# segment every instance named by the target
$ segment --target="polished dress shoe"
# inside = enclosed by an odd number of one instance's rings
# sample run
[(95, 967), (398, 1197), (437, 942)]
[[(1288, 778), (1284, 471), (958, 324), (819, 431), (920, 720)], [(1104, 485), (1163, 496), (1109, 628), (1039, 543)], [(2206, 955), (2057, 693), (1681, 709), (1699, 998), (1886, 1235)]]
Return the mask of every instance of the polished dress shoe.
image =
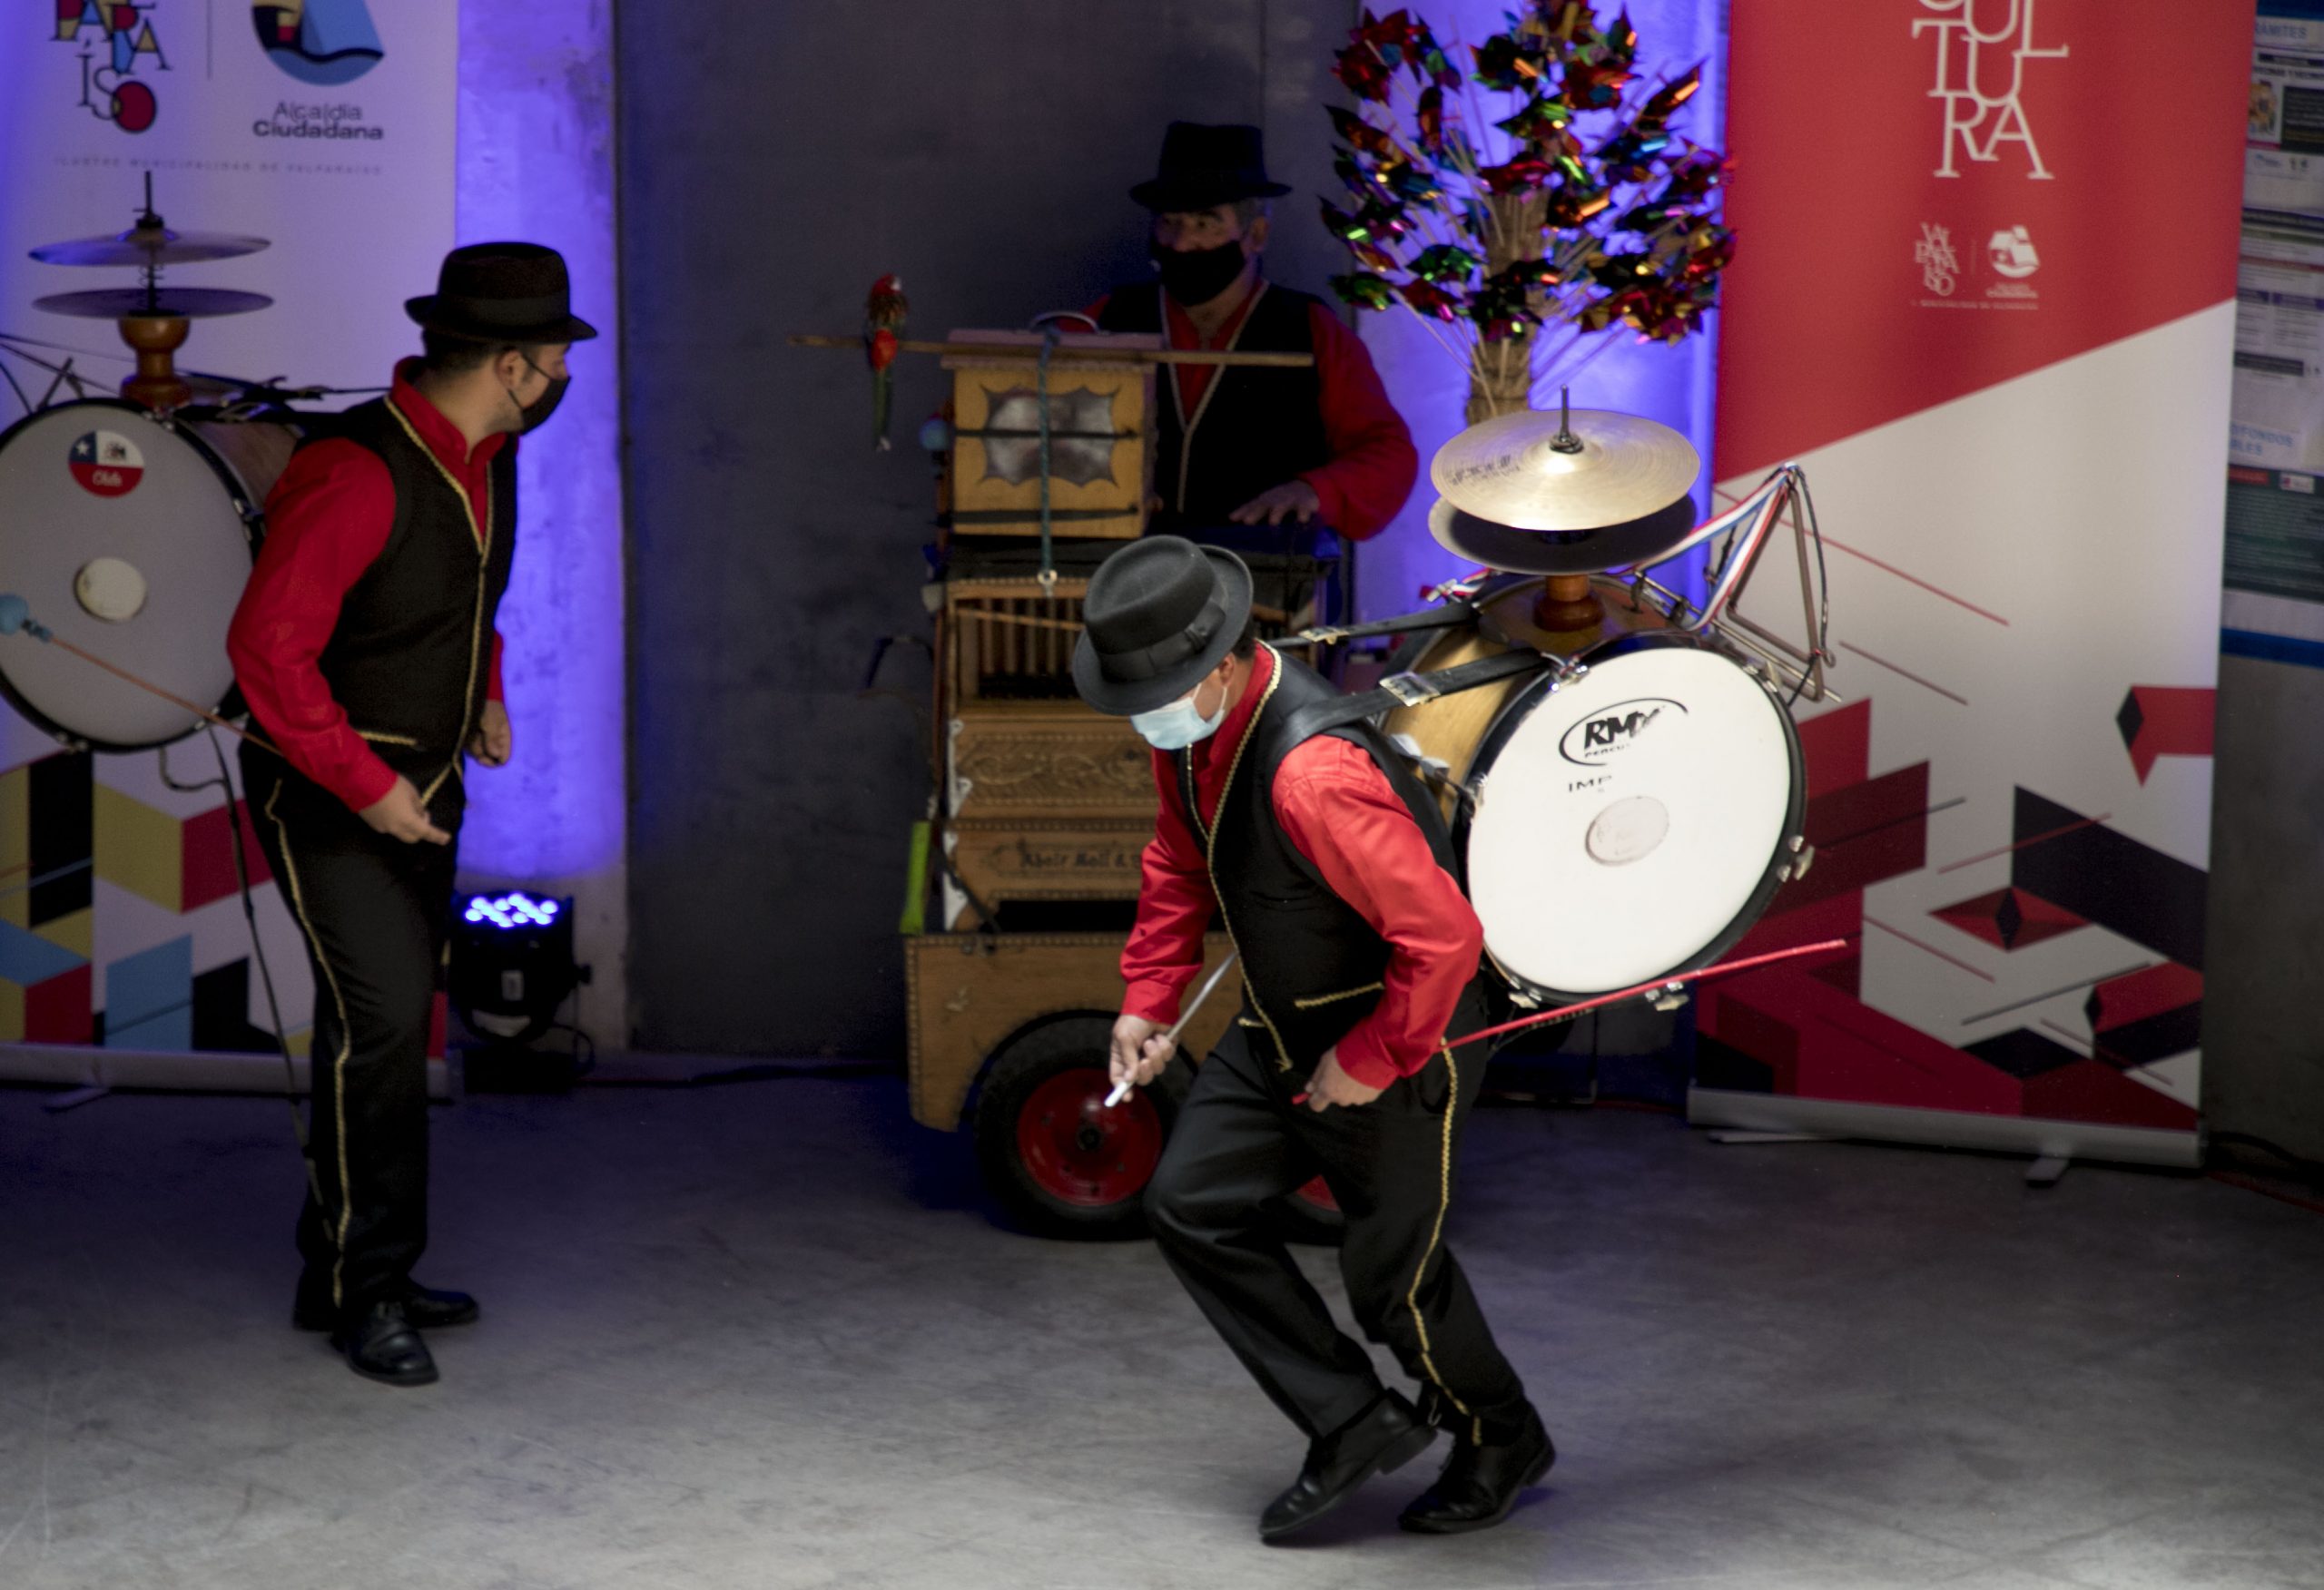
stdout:
[(1404, 1530), (1425, 1534), (1457, 1534), (1490, 1527), (1506, 1519), (1523, 1490), (1539, 1483), (1555, 1462), (1555, 1448), (1537, 1411), (1529, 1407), (1522, 1429), (1506, 1440), (1481, 1443), (1464, 1438), (1459, 1440), (1437, 1482), (1405, 1509), (1398, 1520)]
[[(473, 1323), (480, 1317), (480, 1309), (474, 1297), (464, 1292), (425, 1289), (413, 1283), (399, 1296), (409, 1324), (417, 1330), (435, 1330)], [(319, 1298), (301, 1289), (294, 1301), (293, 1324), (299, 1330), (320, 1332), (334, 1330), (339, 1316), (326, 1297)]]
[(357, 1374), (381, 1383), (399, 1387), (417, 1387), (434, 1383), (440, 1378), (431, 1356), (399, 1301), (389, 1300), (377, 1302), (331, 1335), (330, 1342)]
[(1261, 1517), (1260, 1538), (1272, 1542), (1309, 1526), (1335, 1509), (1369, 1477), (1398, 1468), (1425, 1450), (1436, 1433), (1402, 1394), (1387, 1389), (1356, 1418), (1311, 1443), (1306, 1460), (1296, 1481), (1268, 1506)]

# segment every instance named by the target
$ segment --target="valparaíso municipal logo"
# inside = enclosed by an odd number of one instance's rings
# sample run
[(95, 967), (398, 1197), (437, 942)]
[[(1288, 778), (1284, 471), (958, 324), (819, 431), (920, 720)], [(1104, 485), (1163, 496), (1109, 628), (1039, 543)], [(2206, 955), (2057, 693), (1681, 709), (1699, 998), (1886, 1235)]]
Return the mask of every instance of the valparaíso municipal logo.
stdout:
[(385, 52), (364, 0), (260, 0), (252, 8), (258, 40), (271, 60), (287, 74), (310, 85), (338, 85), (359, 79), (380, 62)]
[(169, 65), (149, 16), (154, 0), (54, 0), (54, 41), (79, 46), (81, 106), (126, 132), (140, 133), (153, 125), (158, 114), (158, 99), (153, 88), (136, 75), (142, 66), (168, 71)]

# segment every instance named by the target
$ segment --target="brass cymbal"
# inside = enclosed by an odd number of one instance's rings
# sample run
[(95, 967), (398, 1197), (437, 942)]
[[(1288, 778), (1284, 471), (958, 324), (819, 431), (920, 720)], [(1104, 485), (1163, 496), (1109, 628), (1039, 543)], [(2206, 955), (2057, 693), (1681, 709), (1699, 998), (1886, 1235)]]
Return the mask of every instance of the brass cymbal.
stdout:
[(1647, 564), (1685, 538), (1695, 525), (1694, 504), (1685, 497), (1634, 520), (1581, 531), (1544, 532), (1511, 528), (1463, 512), (1447, 499), (1440, 499), (1429, 515), (1431, 535), (1441, 545), (1473, 563), (1508, 573), (1530, 574), (1582, 574)]
[(160, 225), (140, 226), (121, 233), (55, 243), (33, 249), (30, 257), (44, 262), (70, 266), (122, 266), (147, 268), (222, 260), (251, 254), (270, 247), (270, 240), (251, 236), (206, 232), (181, 232)]
[(1573, 409), (1562, 421), (1560, 413), (1528, 411), (1497, 417), (1467, 428), (1440, 448), (1431, 466), (1431, 480), (1441, 496), (1456, 509), (1495, 525), (1527, 531), (1584, 531), (1624, 525), (1655, 515), (1685, 497), (1700, 473), (1700, 456), (1683, 435), (1653, 420), (1612, 411)]
[(47, 296), (35, 300), (34, 307), (45, 311), (81, 318), (106, 319), (203, 319), (250, 312), (268, 307), (273, 300), (266, 295), (230, 290), (167, 287), (97, 290)]

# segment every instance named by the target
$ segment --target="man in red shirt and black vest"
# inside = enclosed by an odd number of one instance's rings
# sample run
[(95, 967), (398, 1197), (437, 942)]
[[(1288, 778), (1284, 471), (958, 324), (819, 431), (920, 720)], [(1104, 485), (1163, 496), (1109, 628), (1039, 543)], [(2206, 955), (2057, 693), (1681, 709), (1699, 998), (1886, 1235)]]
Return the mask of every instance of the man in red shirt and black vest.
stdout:
[(539, 245), (504, 242), (458, 249), (444, 260), (438, 292), (406, 305), (423, 332), (423, 357), (399, 365), (388, 396), (328, 419), (293, 457), (267, 501), (268, 533), (227, 639), (238, 684), (273, 750), (244, 747), (244, 780), (262, 846), (306, 939), (318, 992), (311, 1043), (311, 1183), (297, 1232), (304, 1266), (293, 1305), (298, 1327), (326, 1331), (357, 1373), (396, 1386), (427, 1385), (438, 1376), (419, 1330), (478, 1319), (472, 1297), (419, 1287), (410, 1272), (426, 1242), (426, 1059), (454, 880), (455, 840), (465, 806), (463, 757), (500, 767), (511, 755), (495, 616), (510, 573), (517, 524), (516, 435), (545, 421), (567, 386), (566, 348), (596, 333), (571, 314), (564, 260)]
[(1104, 330), (1159, 334), (1171, 348), (1311, 354), (1312, 368), (1163, 366), (1157, 385), (1158, 432), (1152, 529), (1254, 553), (1334, 555), (1333, 532), (1353, 542), (1375, 536), (1403, 506), (1415, 480), (1418, 459), (1406, 426), (1389, 400), (1364, 345), (1320, 299), (1264, 280), (1259, 264), (1270, 231), (1267, 201), (1291, 191), (1265, 172), (1259, 128), (1176, 123), (1167, 130), (1156, 178), (1131, 189), (1131, 197), (1153, 213), (1150, 241), (1157, 279), (1118, 288), (1092, 310)]
[[(1262, 1515), (1261, 1536), (1275, 1540), (1321, 1518), (1370, 1476), (1411, 1461), (1445, 1425), (1456, 1442), (1441, 1478), (1401, 1518), (1414, 1532), (1452, 1533), (1497, 1525), (1553, 1462), (1553, 1446), (1442, 1238), (1458, 1135), (1482, 1080), (1484, 1053), (1449, 1047), (1446, 1035), (1482, 1027), (1482, 928), (1462, 890), (1438, 808), (1350, 698), (1252, 635), (1250, 574), (1232, 553), (1163, 535), (1119, 550), (1091, 578), (1073, 673), (1086, 702), (1129, 720), (1152, 746), (1161, 810), (1144, 862), (1137, 923), (1121, 961), (1128, 988), (1111, 1044), (1114, 1079), (1147, 1083), (1170, 1061), (1163, 1037), (1202, 963), (1204, 934), (1217, 913), (1236, 943), (1246, 997), (1236, 1022), (1197, 1073), (1147, 1196), (1157, 1242), (1196, 1302), (1262, 1387), (1310, 1439), (1302, 1474)], [(1379, 1382), (1364, 1347), (1342, 1333), (1266, 1221), (1265, 1207), (1321, 1173), (1346, 1217), (1342, 1269), (1357, 1323), (1422, 1385), (1420, 1408)]]

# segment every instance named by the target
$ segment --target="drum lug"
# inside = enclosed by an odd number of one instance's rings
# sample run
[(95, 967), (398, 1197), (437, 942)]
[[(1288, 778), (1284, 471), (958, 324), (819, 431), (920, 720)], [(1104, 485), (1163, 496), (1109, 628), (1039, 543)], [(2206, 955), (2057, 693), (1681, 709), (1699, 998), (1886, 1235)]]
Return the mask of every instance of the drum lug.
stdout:
[(1785, 864), (1778, 871), (1778, 881), (1782, 883), (1794, 882), (1805, 877), (1812, 867), (1817, 854), (1814, 848), (1807, 844), (1803, 836), (1793, 836), (1787, 842), (1788, 849), (1794, 853), (1794, 859)]
[(1651, 1008), (1659, 1013), (1669, 1013), (1683, 1007), (1689, 1000), (1684, 985), (1674, 981), (1645, 996)]

